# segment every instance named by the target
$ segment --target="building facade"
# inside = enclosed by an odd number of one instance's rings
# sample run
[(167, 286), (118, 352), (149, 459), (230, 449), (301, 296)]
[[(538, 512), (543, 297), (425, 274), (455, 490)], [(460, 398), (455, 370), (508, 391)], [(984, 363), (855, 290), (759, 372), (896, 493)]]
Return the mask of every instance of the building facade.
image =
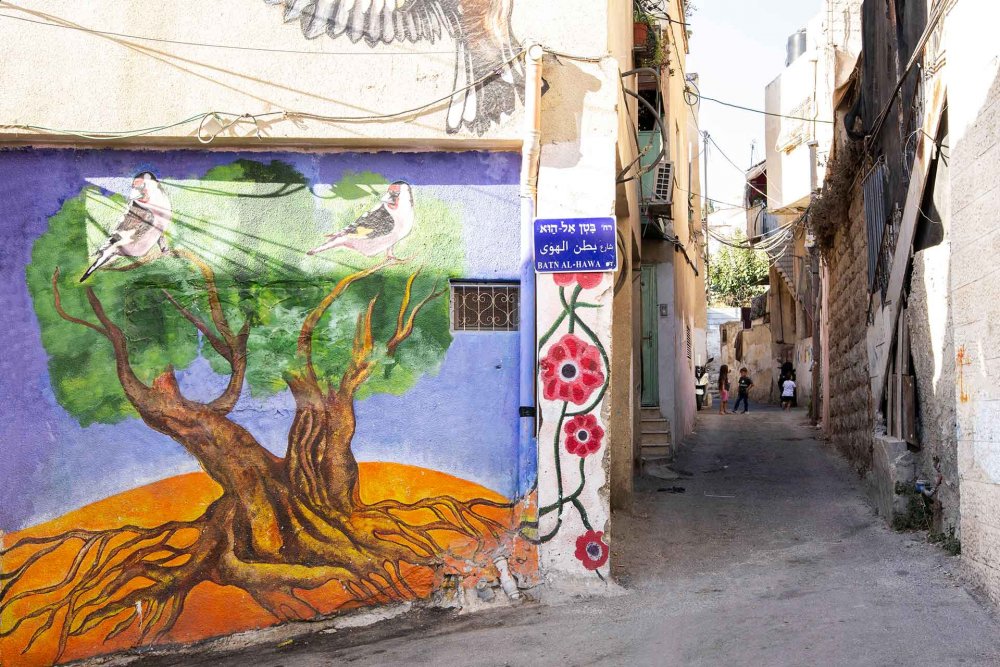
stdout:
[[(2, 24), (0, 160), (10, 352), (4, 357), (3, 488), (0, 504), (4, 573), (16, 573), (0, 594), (3, 664), (65, 661), (136, 648), (189, 642), (293, 620), (417, 598), (470, 607), (519, 599), (540, 584), (602, 590), (608, 579), (613, 536), (611, 505), (629, 508), (640, 437), (640, 279), (645, 243), (639, 156), (637, 94), (634, 12), (619, 2), (481, 2), (452, 15), (418, 5), (308, 2), (172, 3), (151, 14), (136, 7), (34, 1), (10, 7)], [(601, 218), (617, 239), (615, 272), (534, 273), (533, 219)], [(683, 77), (662, 76), (663, 97), (676, 110), (668, 155), (679, 169), (673, 232), (698, 267), (697, 169), (688, 142), (692, 115), (683, 98)], [(703, 294), (679, 252), (670, 257), (669, 318), (680, 318), (663, 350), (683, 351), (678, 377), (687, 382), (699, 330), (705, 331)], [(687, 35), (659, 22), (673, 62), (683, 62)], [(671, 422), (690, 430), (693, 396), (679, 392)]]

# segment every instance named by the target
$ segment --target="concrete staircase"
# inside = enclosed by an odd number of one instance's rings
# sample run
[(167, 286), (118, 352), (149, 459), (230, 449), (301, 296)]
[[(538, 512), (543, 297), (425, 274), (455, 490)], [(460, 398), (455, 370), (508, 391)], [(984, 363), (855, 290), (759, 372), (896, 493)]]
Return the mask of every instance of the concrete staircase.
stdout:
[(647, 463), (668, 461), (672, 459), (674, 453), (671, 441), (670, 424), (660, 413), (658, 408), (650, 408), (642, 407), (641, 412), (641, 442), (640, 461), (644, 469)]

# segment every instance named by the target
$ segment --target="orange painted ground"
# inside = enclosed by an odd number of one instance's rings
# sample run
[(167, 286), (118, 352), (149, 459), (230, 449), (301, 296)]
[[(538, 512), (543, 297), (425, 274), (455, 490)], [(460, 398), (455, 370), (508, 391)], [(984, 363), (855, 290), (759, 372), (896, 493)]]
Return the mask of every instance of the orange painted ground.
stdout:
[[(167, 521), (197, 519), (222, 490), (204, 473), (192, 473), (168, 479), (113, 496), (71, 512), (55, 520), (2, 537), (3, 546), (8, 547), (24, 537), (54, 535), (69, 529), (104, 529), (127, 525), (154, 527)], [(175, 626), (159, 643), (186, 643), (215, 636), (276, 624), (276, 619), (265, 611), (243, 590), (203, 582), (188, 595), (183, 613)], [(391, 498), (408, 502), (438, 495), (450, 495), (461, 500), (480, 498), (504, 502), (501, 496), (476, 484), (439, 472), (394, 463), (360, 463), (361, 497), (368, 502)], [(52, 664), (56, 652), (58, 628), (61, 618), (57, 618), (55, 632), (46, 633), (24, 656), (20, 652), (42, 622), (33, 620), (26, 622), (10, 637), (0, 639), (0, 666), (21, 667)], [(110, 621), (79, 637), (71, 638), (60, 662), (128, 649), (136, 645), (138, 630), (133, 628), (107, 643), (101, 643), (114, 621)], [(56, 583), (65, 575), (80, 544), (74, 541), (50, 554), (15, 586), (17, 591)], [(300, 594), (323, 613), (350, 608), (347, 595), (337, 582)], [(433, 583), (430, 569), (411, 567), (402, 571), (408, 583), (420, 596), (429, 595)], [(16, 616), (30, 610), (16, 604), (0, 618), (0, 628), (9, 629)], [(440, 535), (443, 543), (451, 536), (450, 550), (465, 551), (469, 543), (449, 533)], [(482, 511), (505, 523), (509, 522), (509, 510)], [(17, 562), (3, 563), (8, 572), (27, 556), (18, 555)]]

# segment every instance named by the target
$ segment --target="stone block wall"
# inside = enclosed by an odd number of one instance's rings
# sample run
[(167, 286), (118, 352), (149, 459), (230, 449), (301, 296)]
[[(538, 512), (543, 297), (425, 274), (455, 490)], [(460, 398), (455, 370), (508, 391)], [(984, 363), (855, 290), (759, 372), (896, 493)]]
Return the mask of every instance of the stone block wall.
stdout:
[(851, 194), (852, 201), (848, 214), (837, 233), (834, 248), (826, 257), (829, 264), (830, 372), (830, 420), (827, 431), (836, 447), (851, 461), (853, 467), (861, 474), (868, 472), (872, 465), (873, 437), (873, 421), (870, 399), (869, 369), (865, 340), (868, 308), (867, 269), (867, 243), (860, 188), (858, 184)]
[(955, 434), (957, 441), (960, 484), (962, 559), (996, 602), (1000, 602), (1000, 367), (996, 341), (1000, 335), (1000, 283), (997, 279), (996, 259), (1000, 246), (1000, 184), (995, 177), (1000, 161), (1000, 47), (991, 36), (992, 26), (1000, 16), (1000, 8), (964, 7), (960, 2), (949, 16), (948, 70), (957, 73), (949, 78), (949, 118), (951, 225), (950, 303), (953, 324), (955, 372)]

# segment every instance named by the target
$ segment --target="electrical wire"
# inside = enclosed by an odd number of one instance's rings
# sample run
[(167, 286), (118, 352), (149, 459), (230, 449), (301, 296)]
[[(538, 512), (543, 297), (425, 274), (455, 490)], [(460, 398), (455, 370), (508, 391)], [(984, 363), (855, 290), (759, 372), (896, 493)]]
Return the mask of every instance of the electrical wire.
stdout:
[[(7, 14), (0, 12), (0, 17), (47, 27), (66, 29), (97, 35), (126, 39), (187, 46), (270, 53), (277, 53), (301, 55), (333, 55), (338, 56), (367, 55), (454, 55), (455, 51), (405, 51), (385, 52), (373, 51), (364, 53), (350, 52), (314, 51), (245, 46), (228, 44), (208, 43), (138, 35), (96, 29), (70, 23), (56, 23)], [(18, 7), (10, 7), (14, 9), (23, 9)]]
[[(714, 102), (721, 105), (768, 116), (808, 122), (814, 122), (828, 124), (835, 124), (834, 120), (817, 119), (781, 114), (753, 108), (721, 100), (701, 94), (700, 91), (689, 93), (698, 100), (706, 100)], [(689, 106), (693, 106), (695, 102), (688, 101)]]
[(638, 0), (637, 5), (642, 12), (653, 18), (681, 26), (686, 30), (690, 30), (690, 25), (688, 22), (675, 19), (669, 15), (666, 9), (661, 8), (658, 0)]
[[(287, 110), (268, 112), (257, 114), (209, 111), (195, 115), (174, 123), (135, 130), (86, 131), (61, 129), (29, 124), (0, 124), (0, 130), (26, 130), (72, 136), (90, 140), (103, 140), (110, 141), (148, 135), (167, 129), (198, 122), (197, 139), (204, 144), (210, 144), (224, 131), (243, 121), (254, 122), (256, 136), (261, 139), (259, 120), (279, 116), (280, 120), (307, 119), (335, 123), (349, 123), (387, 120), (415, 115), (449, 100), (456, 95), (476, 87), (495, 76), (499, 69), (523, 57), (524, 49), (511, 57), (499, 63), (487, 74), (467, 85), (436, 99), (412, 108), (394, 112), (349, 116), (323, 115), (305, 111)], [(204, 129), (209, 118), (218, 122), (222, 126), (213, 132), (208, 132)]]
[(727, 162), (740, 172), (749, 188), (766, 198), (768, 196), (767, 193), (754, 186), (746, 176), (746, 170), (739, 167), (722, 149), (711, 135), (708, 136), (709, 141), (716, 147)]

